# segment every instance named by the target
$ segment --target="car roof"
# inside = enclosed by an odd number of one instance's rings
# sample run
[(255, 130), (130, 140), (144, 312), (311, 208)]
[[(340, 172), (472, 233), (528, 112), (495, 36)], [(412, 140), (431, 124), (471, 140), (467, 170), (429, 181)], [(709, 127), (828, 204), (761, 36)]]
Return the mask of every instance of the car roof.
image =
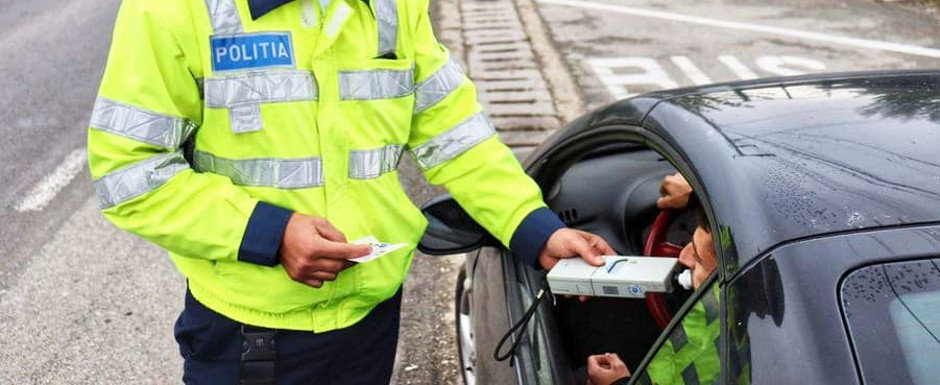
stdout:
[(594, 114), (592, 121), (611, 120), (601, 115), (620, 111), (635, 120), (643, 116), (642, 125), (665, 139), (693, 166), (727, 240), (726, 245), (737, 257), (729, 262), (738, 267), (781, 243), (799, 239), (848, 231), (940, 221), (940, 70), (921, 71), (846, 73), (767, 79), (674, 90), (621, 101)]

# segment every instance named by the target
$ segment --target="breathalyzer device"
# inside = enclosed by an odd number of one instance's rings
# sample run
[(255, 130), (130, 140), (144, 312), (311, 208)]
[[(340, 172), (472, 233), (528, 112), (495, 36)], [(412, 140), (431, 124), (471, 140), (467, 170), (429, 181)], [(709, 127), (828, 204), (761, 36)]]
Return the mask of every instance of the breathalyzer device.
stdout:
[[(500, 340), (493, 354), (495, 361), (503, 361), (512, 357), (523, 338), (516, 336), (517, 331), (524, 330), (547, 292), (546, 287), (555, 294), (634, 298), (644, 298), (647, 293), (671, 293), (678, 284), (689, 290), (692, 286), (691, 270), (679, 271), (682, 267), (677, 258), (628, 256), (604, 256), (605, 264), (600, 267), (590, 265), (580, 258), (561, 259), (549, 272), (529, 307), (521, 317)], [(515, 337), (508, 351), (502, 352), (503, 345)]]
[(599, 267), (590, 265), (581, 258), (569, 258), (560, 260), (547, 275), (547, 282), (553, 294), (633, 298), (644, 298), (647, 293), (672, 293), (677, 285), (687, 289), (691, 288), (691, 270), (679, 271), (684, 269), (677, 258), (636, 256), (604, 256), (605, 264)]

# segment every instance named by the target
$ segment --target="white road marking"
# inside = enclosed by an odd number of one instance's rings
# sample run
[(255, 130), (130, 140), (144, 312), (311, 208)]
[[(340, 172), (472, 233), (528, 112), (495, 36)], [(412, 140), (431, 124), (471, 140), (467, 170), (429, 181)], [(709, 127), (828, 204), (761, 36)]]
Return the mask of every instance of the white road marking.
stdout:
[[(755, 61), (758, 67), (773, 74), (783, 76), (789, 76), (802, 75), (811, 72), (816, 72), (825, 71), (827, 68), (825, 64), (821, 62), (807, 58), (792, 56), (760, 56)], [(805, 71), (793, 67), (800, 67), (810, 70)]]
[[(585, 58), (585, 63), (598, 77), (615, 99), (627, 98), (639, 94), (634, 86), (645, 92), (679, 87), (678, 83), (671, 78), (665, 67), (654, 58), (646, 57), (626, 57), (598, 58)], [(797, 56), (785, 56), (763, 55), (754, 60), (756, 65), (763, 71), (772, 75), (787, 76), (824, 71), (828, 68), (824, 63), (816, 60)], [(679, 55), (670, 57), (671, 62), (677, 66), (694, 85), (704, 85), (713, 83), (712, 79), (688, 57)], [(718, 57), (718, 61), (724, 64), (741, 80), (757, 79), (758, 75), (733, 55), (723, 55)]]
[(739, 60), (735, 57), (731, 55), (722, 55), (718, 57), (719, 62), (720, 61), (728, 67), (739, 79), (743, 80), (747, 80), (754, 79), (758, 78), (757, 74), (752, 71)]
[(750, 31), (778, 35), (807, 40), (818, 41), (854, 47), (887, 51), (934, 58), (940, 58), (940, 49), (936, 49), (911, 45), (864, 39), (860, 39), (799, 30), (715, 19), (638, 8), (579, 0), (536, 0), (541, 3), (552, 4), (598, 10), (673, 21), (723, 28)]
[(86, 148), (80, 148), (75, 150), (68, 154), (64, 161), (51, 173), (44, 178), (15, 206), (15, 210), (20, 212), (31, 211), (40, 211), (48, 205), (51, 201), (83, 168), (86, 162), (87, 156), (87, 152)]
[(671, 59), (674, 64), (681, 69), (690, 80), (696, 85), (704, 85), (713, 83), (713, 81), (687, 57), (683, 56), (672, 56)]
[[(617, 99), (627, 98), (633, 95), (626, 86), (640, 84), (657, 86), (665, 89), (678, 87), (677, 83), (671, 79), (666, 71), (659, 65), (655, 59), (643, 57), (625, 57), (623, 58), (590, 58), (584, 60), (607, 87), (609, 92)], [(619, 73), (614, 71), (615, 68), (620, 69)], [(624, 71), (631, 68), (635, 71)], [(635, 72), (638, 68), (642, 72)]]

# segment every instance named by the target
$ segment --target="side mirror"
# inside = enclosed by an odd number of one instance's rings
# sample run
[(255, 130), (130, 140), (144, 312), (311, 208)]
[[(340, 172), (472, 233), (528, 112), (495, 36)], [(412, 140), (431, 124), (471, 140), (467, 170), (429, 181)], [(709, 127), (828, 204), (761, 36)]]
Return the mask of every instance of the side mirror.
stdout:
[(431, 255), (441, 256), (468, 252), (483, 247), (497, 244), (490, 234), (472, 219), (460, 205), (448, 194), (444, 194), (431, 199), (423, 205), (421, 209), (428, 222), (428, 226), (424, 235), (418, 245), (418, 249), (422, 252)]

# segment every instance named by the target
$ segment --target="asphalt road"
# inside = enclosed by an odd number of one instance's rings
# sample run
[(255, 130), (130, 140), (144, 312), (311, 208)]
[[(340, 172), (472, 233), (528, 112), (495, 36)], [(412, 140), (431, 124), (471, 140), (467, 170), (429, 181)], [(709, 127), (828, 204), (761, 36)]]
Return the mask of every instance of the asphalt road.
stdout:
[(589, 110), (623, 97), (669, 88), (760, 77), (822, 72), (888, 69), (940, 68), (940, 18), (919, 8), (862, 0), (842, 1), (820, 0), (779, 0), (774, 2), (751, 0), (641, 0), (625, 1), (603, 0), (535, 0), (556, 45), (584, 94), (585, 106)]
[(5, 53), (0, 61), (0, 118), (4, 123), (0, 127), (0, 227), (0, 250), (0, 290), (8, 288), (37, 251), (61, 226), (61, 222), (70, 216), (89, 197), (90, 187), (86, 171), (52, 200), (47, 208), (41, 211), (19, 212), (15, 208), (30, 192), (36, 184), (59, 167), (69, 154), (84, 147), (86, 126), (102, 72), (118, 1), (110, 0), (64, 1), (37, 0), (0, 3), (0, 51)]
[[(98, 213), (83, 153), (86, 126), (103, 67), (118, 0), (19, 0), (0, 3), (0, 88), (0, 182), (0, 272), (0, 383), (169, 383), (179, 378), (181, 364), (171, 332), (173, 322), (182, 305), (184, 283), (161, 250), (108, 224)], [(541, 0), (535, 1), (568, 68), (562, 76), (573, 76), (589, 109), (623, 96), (669, 87), (784, 73), (869, 69), (940, 67), (940, 58), (929, 55), (940, 47), (940, 20), (913, 9), (866, 1), (784, 0), (770, 4), (753, 0), (664, 1), (660, 0), (610, 1)], [(397, 383), (429, 383), (455, 382), (453, 327), (449, 314), (456, 260), (418, 256), (406, 284)], [(401, 176), (412, 198), (418, 203), (439, 191), (426, 186), (414, 168), (405, 163)]]

